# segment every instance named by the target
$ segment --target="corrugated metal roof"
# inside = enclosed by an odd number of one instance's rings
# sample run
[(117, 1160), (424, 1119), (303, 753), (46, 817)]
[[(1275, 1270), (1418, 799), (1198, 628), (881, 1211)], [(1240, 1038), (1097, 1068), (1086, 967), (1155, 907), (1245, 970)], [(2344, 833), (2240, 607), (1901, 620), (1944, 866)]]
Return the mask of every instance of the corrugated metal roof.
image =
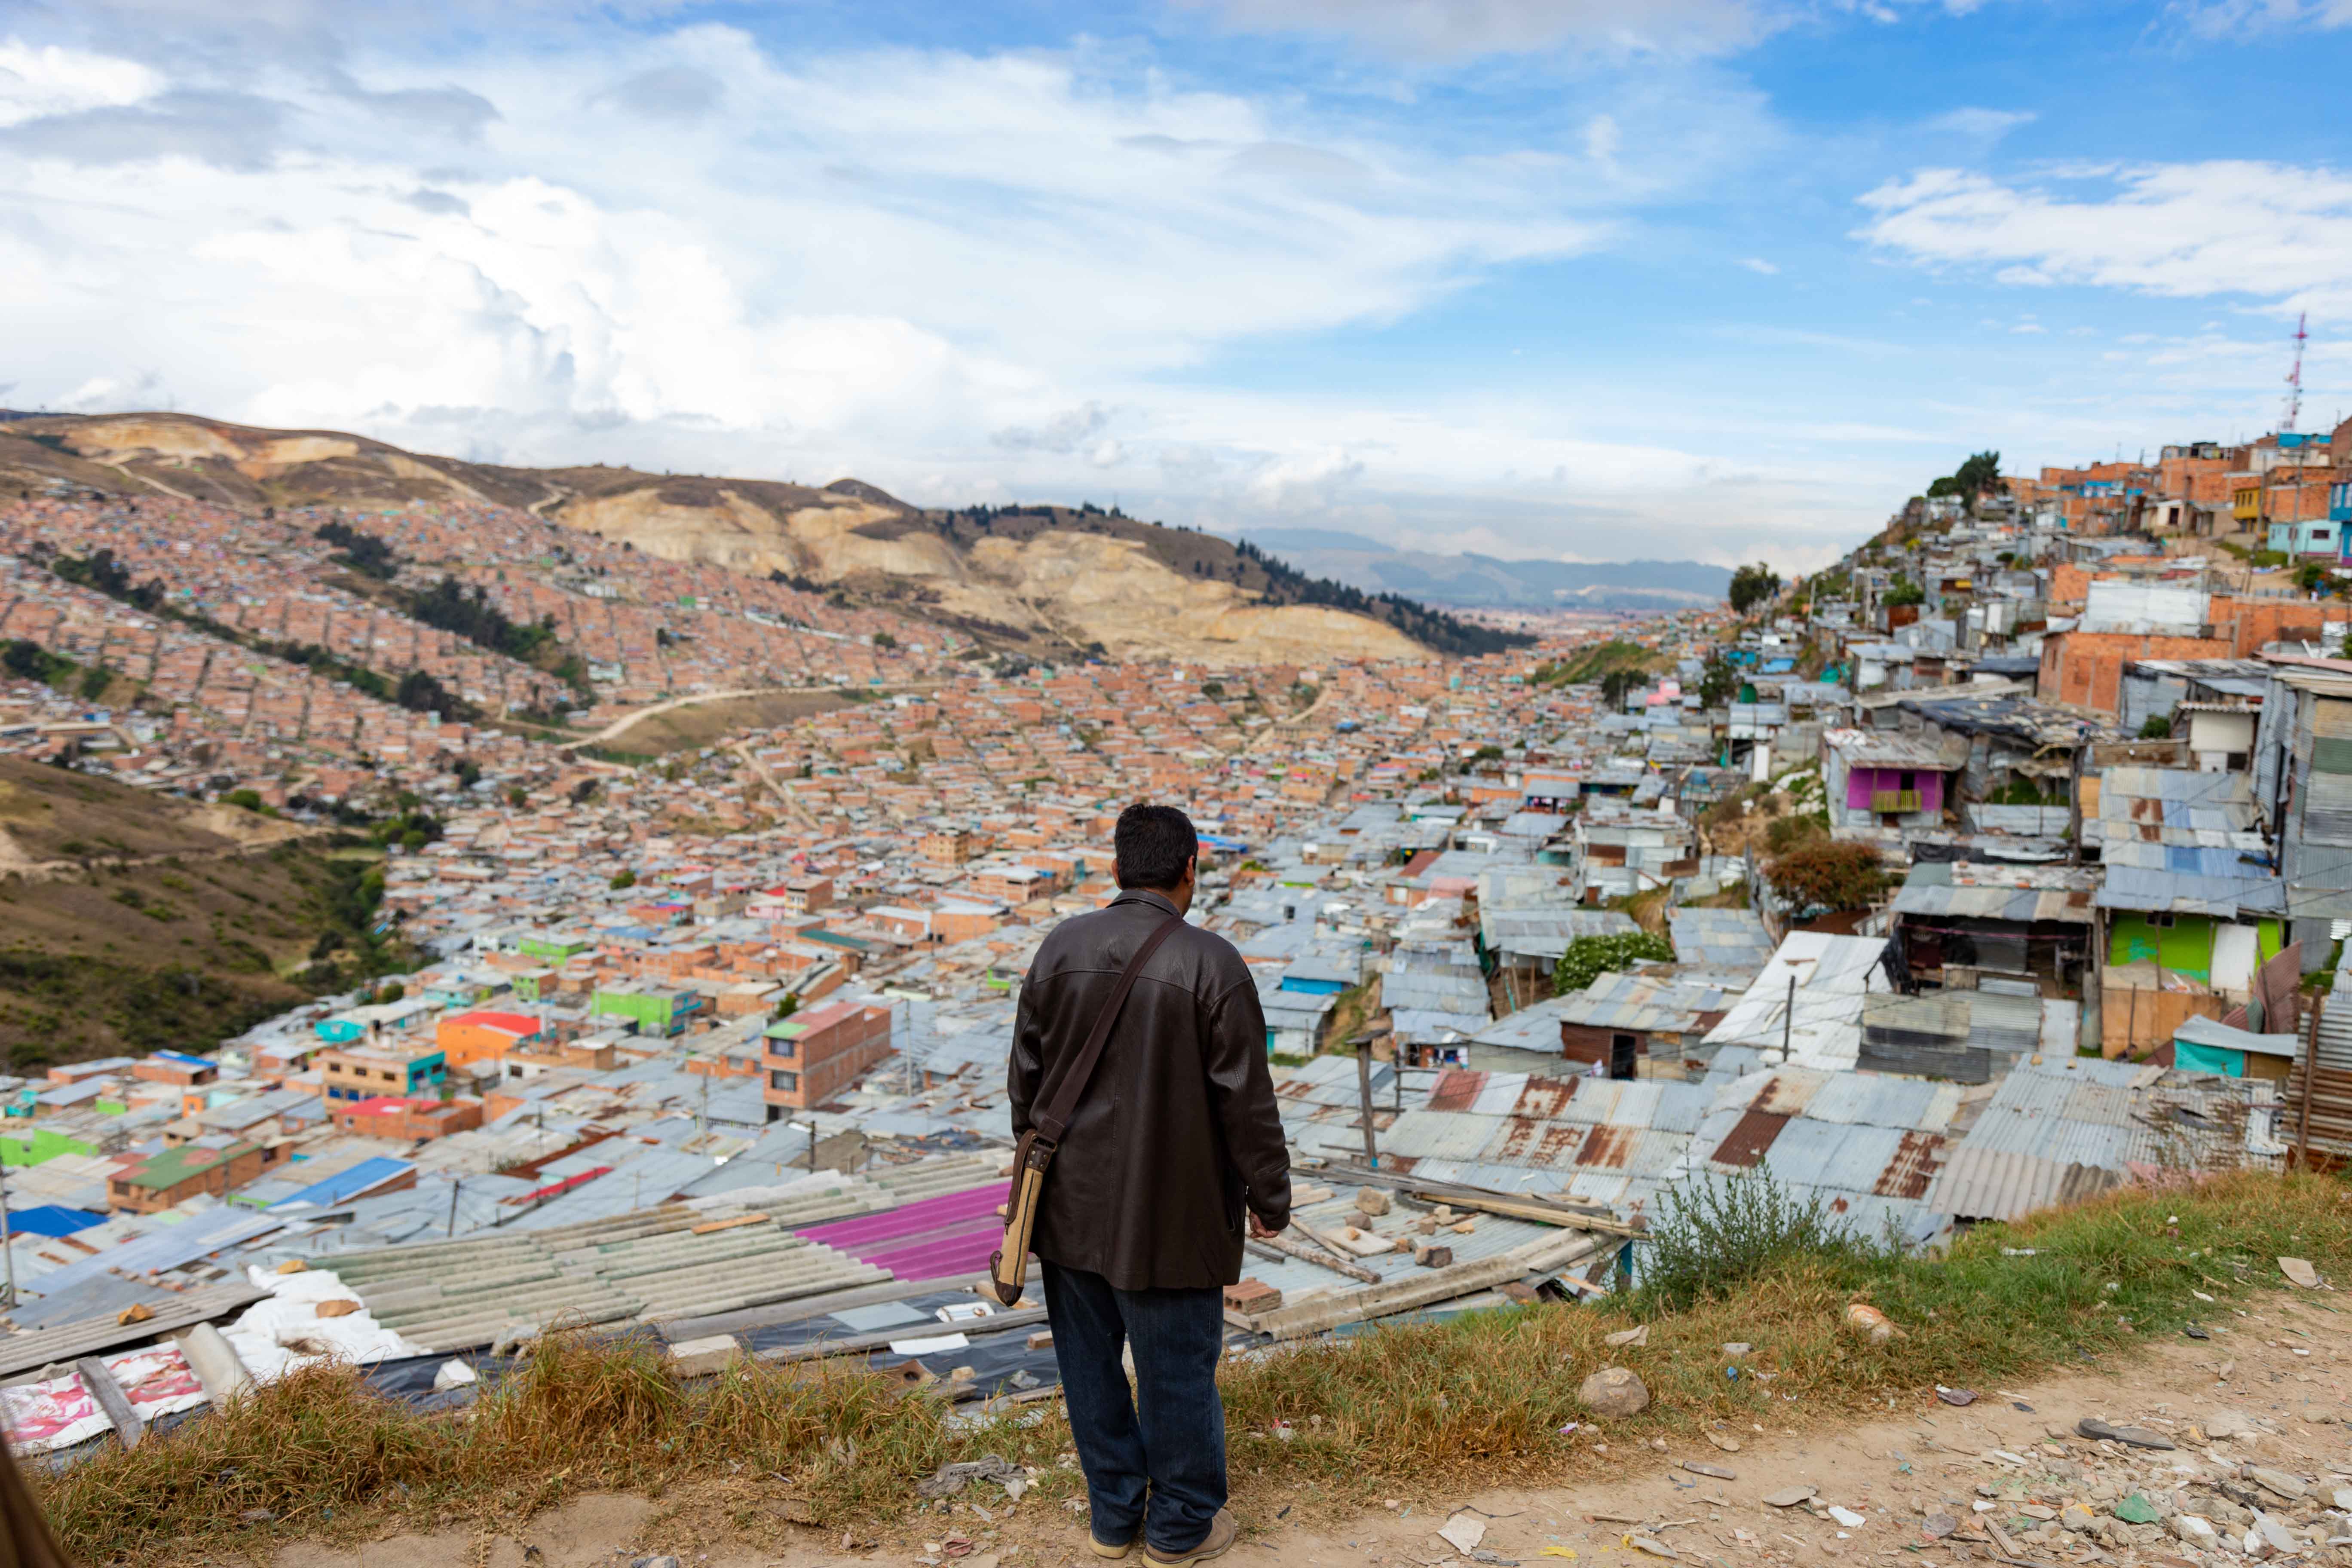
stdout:
[(2284, 884), (2274, 877), (2252, 875), (2232, 878), (2195, 875), (2126, 865), (2108, 866), (2105, 883), (2095, 898), (2100, 908), (2205, 914), (2230, 918), (2242, 911), (2273, 913), (2284, 911)]
[(2093, 1196), (2121, 1180), (2117, 1172), (2080, 1164), (2065, 1164), (2034, 1154), (1980, 1146), (1972, 1141), (1948, 1152), (1943, 1168), (1928, 1187), (1923, 1205), (1931, 1211), (1975, 1220), (2009, 1220), (2058, 1203)]

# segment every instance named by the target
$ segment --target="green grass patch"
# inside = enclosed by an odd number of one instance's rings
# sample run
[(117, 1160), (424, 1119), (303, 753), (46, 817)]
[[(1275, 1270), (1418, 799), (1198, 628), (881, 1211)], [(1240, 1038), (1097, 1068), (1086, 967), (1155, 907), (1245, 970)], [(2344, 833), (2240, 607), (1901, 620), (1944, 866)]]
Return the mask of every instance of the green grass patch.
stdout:
[[(1237, 1500), (1302, 1490), (1341, 1506), (1384, 1496), (1460, 1496), (1456, 1487), (1552, 1484), (1619, 1473), (1622, 1465), (1558, 1428), (1590, 1418), (1575, 1400), (1580, 1381), (1604, 1364), (1631, 1366), (1654, 1392), (1648, 1412), (1605, 1426), (1608, 1442), (1694, 1432), (1706, 1423), (1796, 1428), (1924, 1396), (1936, 1383), (1984, 1386), (2117, 1357), (2281, 1284), (2275, 1258), (2299, 1255), (2341, 1278), (2352, 1272), (2352, 1194), (2327, 1177), (2239, 1174), (2167, 1193), (2137, 1190), (1963, 1237), (1945, 1257), (1914, 1257), (1822, 1229), (1835, 1217), (1742, 1182), (1668, 1209), (1654, 1287), (1594, 1307), (1545, 1304), (1382, 1328), (1227, 1363), (1222, 1378)], [(110, 1454), (40, 1484), (68, 1550), (87, 1562), (185, 1560), (210, 1550), (263, 1554), (280, 1540), (476, 1525), (510, 1531), (533, 1513), (584, 1491), (658, 1492), (688, 1480), (735, 1478), (791, 1517), (834, 1530), (898, 1523), (919, 1506), (914, 1485), (942, 1462), (995, 1453), (1040, 1468), (1034, 1494), (1049, 1507), (1080, 1494), (1058, 1405), (969, 1426), (949, 1425), (943, 1406), (856, 1370), (751, 1366), (688, 1384), (673, 1381), (652, 1346), (560, 1335), (467, 1415), (427, 1415), (371, 1394), (347, 1368), (303, 1373), (130, 1452)], [(1901, 1337), (1875, 1343), (1845, 1326), (1845, 1308), (1869, 1300), (1902, 1328)], [(1645, 1346), (1610, 1349), (1602, 1336), (1643, 1321), (1652, 1325)], [(1734, 1340), (1754, 1346), (1734, 1378), (1718, 1346)]]

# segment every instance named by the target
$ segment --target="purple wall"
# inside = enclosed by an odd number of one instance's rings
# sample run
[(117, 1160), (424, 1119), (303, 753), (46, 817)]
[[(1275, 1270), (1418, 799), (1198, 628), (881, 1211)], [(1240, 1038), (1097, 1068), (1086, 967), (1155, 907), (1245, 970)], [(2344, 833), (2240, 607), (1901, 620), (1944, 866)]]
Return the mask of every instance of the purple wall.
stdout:
[[(1902, 770), (1856, 767), (1848, 770), (1848, 808), (1866, 812), (1872, 810), (1872, 796), (1877, 791), (1895, 791), (1902, 787)], [(1921, 810), (1926, 813), (1941, 813), (1945, 775), (1938, 771), (1913, 770), (1914, 784), (1920, 796)]]

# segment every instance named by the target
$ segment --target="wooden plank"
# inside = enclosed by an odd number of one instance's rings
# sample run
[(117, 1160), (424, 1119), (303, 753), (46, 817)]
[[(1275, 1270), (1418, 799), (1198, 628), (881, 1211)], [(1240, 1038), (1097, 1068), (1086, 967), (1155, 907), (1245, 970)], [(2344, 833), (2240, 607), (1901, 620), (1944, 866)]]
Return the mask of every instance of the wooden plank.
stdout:
[(100, 1360), (92, 1355), (75, 1362), (75, 1369), (84, 1386), (107, 1416), (125, 1450), (135, 1448), (145, 1434), (145, 1424), (139, 1418), (123, 1389)]
[(1382, 1277), (1376, 1272), (1326, 1251), (1307, 1247), (1281, 1234), (1270, 1238), (1249, 1238), (1245, 1247), (1261, 1256), (1292, 1258), (1317, 1265), (1368, 1284), (1378, 1284)]
[(1600, 1245), (1591, 1236), (1580, 1234), (1545, 1237), (1492, 1258), (1407, 1275), (1385, 1284), (1264, 1314), (1255, 1320), (1256, 1328), (1279, 1339), (1296, 1338), (1476, 1292), (1531, 1272), (1549, 1273), (1592, 1254)]
[(2309, 1128), (2316, 1063), (2317, 1034), (2326, 998), (2325, 993), (2314, 996), (2311, 1018), (2307, 1033), (2305, 1053), (2303, 1080), (2298, 1119), (2298, 1168), (2307, 1169), (2309, 1164)]
[(1000, 1312), (986, 1318), (954, 1323), (909, 1323), (883, 1331), (814, 1341), (796, 1345), (774, 1347), (756, 1353), (759, 1360), (784, 1363), (867, 1352), (886, 1349), (894, 1341), (940, 1337), (956, 1332), (977, 1338), (1045, 1323), (1048, 1313), (1042, 1308)]
[(1477, 1197), (1437, 1193), (1433, 1190), (1416, 1190), (1414, 1195), (1426, 1201), (1444, 1203), (1453, 1207), (1563, 1227), (1628, 1237), (1647, 1234), (1638, 1227), (1579, 1213), (1573, 1213), (1541, 1204), (1498, 1197)]
[(712, 1234), (742, 1226), (769, 1223), (769, 1216), (764, 1214), (750, 1214), (728, 1219), (706, 1223), (690, 1227), (689, 1234), (698, 1236)]

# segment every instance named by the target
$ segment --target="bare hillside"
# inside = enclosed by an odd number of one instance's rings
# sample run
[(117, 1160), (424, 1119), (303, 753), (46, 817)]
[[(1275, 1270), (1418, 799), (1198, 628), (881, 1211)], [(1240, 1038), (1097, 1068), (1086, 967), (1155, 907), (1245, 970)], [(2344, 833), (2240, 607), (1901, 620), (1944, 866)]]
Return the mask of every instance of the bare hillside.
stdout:
[(178, 414), (17, 417), (0, 423), (0, 484), (29, 492), (68, 485), (127, 494), (163, 494), (238, 507), (398, 504), (413, 500), (478, 500), (520, 508), (665, 559), (702, 562), (835, 593), (853, 603), (882, 605), (1049, 655), (1083, 651), (1247, 663), (1491, 651), (1508, 639), (1403, 600), (1307, 578), (1244, 544), (1089, 508), (1022, 507), (929, 512), (855, 479), (817, 487), (759, 479), (648, 474), (620, 468), (516, 468), (409, 453), (378, 441), (331, 431), (270, 431)]

